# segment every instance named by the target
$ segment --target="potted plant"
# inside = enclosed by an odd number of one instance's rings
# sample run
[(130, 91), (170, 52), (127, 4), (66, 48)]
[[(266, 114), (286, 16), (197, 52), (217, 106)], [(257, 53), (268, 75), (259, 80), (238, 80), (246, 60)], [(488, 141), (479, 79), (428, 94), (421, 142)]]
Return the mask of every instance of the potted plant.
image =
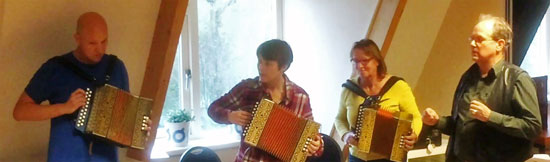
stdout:
[(167, 119), (165, 125), (166, 130), (168, 134), (168, 141), (175, 146), (182, 147), (186, 146), (188, 144), (189, 130), (190, 121), (194, 120), (194, 118), (191, 113), (191, 112), (181, 109), (175, 109), (177, 110), (170, 111), (167, 115)]

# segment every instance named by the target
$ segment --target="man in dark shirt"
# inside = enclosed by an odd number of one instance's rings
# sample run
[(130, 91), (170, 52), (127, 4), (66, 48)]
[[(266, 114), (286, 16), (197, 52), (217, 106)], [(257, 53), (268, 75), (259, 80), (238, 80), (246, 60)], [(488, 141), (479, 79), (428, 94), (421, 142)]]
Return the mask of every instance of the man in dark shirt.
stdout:
[(488, 15), (481, 15), (480, 20), (474, 28), (470, 38), (470, 44), (472, 52), (472, 58), (475, 63), (463, 74), (455, 92), (451, 116), (440, 117), (431, 107), (426, 109), (423, 116), (424, 124), (435, 127), (451, 137), (447, 149), (447, 161), (474, 161), (478, 162), (489, 161), (524, 161), (532, 156), (531, 149), (533, 145), (533, 140), (541, 133), (541, 120), (534, 83), (526, 72), (518, 67), (504, 61), (505, 49), (510, 44), (512, 32), (510, 27), (503, 18), (495, 17)]

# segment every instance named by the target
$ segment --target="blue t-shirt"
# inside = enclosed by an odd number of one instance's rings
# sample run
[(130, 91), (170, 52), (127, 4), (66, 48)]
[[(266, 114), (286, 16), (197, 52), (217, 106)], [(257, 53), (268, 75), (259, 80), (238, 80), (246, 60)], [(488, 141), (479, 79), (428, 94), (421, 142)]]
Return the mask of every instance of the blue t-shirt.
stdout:
[[(48, 161), (118, 161), (117, 146), (85, 136), (75, 128), (75, 115), (77, 111), (72, 115), (64, 115), (51, 119), (51, 126), (48, 153)], [(69, 98), (72, 92), (79, 88), (86, 90), (86, 88), (92, 88), (93, 84), (89, 81), (78, 75), (74, 71), (63, 65), (55, 61), (49, 60), (41, 66), (39, 70), (34, 75), (24, 91), (38, 104), (44, 101), (48, 100), (50, 104), (65, 103)], [(61, 56), (98, 80), (105, 80), (106, 73), (109, 62), (107, 55), (103, 56), (99, 63), (92, 65), (83, 64), (76, 59), (72, 52)], [(124, 90), (129, 91), (129, 84), (127, 71), (123, 62), (121, 60), (116, 61), (108, 84), (115, 86)], [(91, 141), (93, 141), (91, 154), (90, 156), (89, 149)]]

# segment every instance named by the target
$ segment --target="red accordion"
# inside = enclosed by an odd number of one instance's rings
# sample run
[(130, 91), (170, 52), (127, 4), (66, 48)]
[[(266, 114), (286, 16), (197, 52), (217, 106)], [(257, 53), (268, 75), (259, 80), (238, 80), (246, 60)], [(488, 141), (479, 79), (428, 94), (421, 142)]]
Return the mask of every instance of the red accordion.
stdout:
[(267, 99), (263, 99), (258, 103), (256, 104), (252, 111), (253, 117), (252, 122), (245, 127), (243, 132), (245, 143), (265, 151), (283, 161), (289, 161), (296, 162), (305, 161), (307, 157), (307, 146), (312, 139), (317, 135), (320, 124), (308, 119), (298, 117), (293, 113)]

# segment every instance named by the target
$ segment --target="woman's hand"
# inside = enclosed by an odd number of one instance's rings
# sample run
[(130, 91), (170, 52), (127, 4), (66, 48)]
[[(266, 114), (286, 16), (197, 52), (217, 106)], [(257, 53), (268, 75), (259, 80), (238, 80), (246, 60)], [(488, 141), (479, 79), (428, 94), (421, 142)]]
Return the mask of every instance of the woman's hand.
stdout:
[(407, 135), (405, 135), (401, 137), (400, 148), (401, 146), (404, 150), (408, 151), (413, 149), (414, 145), (416, 142), (418, 138), (418, 137), (415, 132), (410, 131), (412, 132)]
[(352, 146), (356, 146), (358, 145), (358, 141), (356, 136), (354, 132), (351, 131), (346, 133), (345, 134), (343, 138), (343, 141), (347, 144), (354, 145)]

